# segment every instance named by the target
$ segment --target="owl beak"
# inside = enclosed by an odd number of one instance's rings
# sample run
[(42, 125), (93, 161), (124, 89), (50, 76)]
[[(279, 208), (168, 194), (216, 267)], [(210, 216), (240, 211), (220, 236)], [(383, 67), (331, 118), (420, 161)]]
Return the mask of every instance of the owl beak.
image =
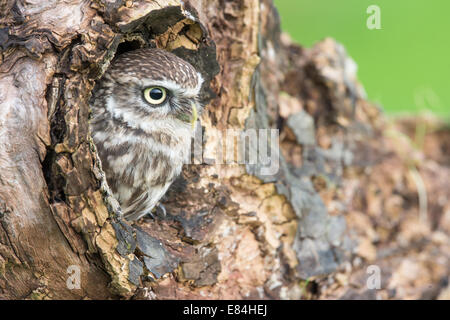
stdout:
[(198, 119), (198, 117), (197, 106), (195, 102), (192, 102), (192, 115), (191, 122), (192, 130), (194, 130), (196, 122)]

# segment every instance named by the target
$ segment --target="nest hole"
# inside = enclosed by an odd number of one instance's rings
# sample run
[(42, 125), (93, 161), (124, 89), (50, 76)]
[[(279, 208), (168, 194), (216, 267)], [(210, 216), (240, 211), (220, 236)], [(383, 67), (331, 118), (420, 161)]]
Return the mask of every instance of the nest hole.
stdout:
[(118, 56), (124, 53), (138, 49), (142, 48), (143, 47), (143, 43), (141, 41), (137, 40), (132, 40), (130, 41), (125, 41), (119, 44), (116, 51), (115, 56)]

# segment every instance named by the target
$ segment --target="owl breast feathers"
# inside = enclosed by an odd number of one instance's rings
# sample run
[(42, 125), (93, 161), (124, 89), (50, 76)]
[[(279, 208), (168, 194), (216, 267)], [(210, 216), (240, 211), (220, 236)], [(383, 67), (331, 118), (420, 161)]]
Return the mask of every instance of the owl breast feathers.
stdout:
[(111, 64), (101, 80), (97, 84), (91, 99), (92, 118), (90, 123), (92, 136), (98, 151), (108, 184), (121, 206), (126, 219), (135, 220), (150, 212), (158, 202), (181, 171), (183, 165), (190, 155), (190, 144), (194, 129), (193, 118), (199, 108), (197, 98), (203, 81), (201, 75), (187, 62), (168, 52), (158, 49), (140, 49), (119, 55)]

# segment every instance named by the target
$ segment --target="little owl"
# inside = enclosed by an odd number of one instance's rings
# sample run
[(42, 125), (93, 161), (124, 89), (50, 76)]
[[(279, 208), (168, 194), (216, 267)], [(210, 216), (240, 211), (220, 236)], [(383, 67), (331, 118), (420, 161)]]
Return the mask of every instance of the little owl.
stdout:
[(145, 48), (127, 52), (118, 56), (112, 63), (102, 78), (98, 82), (92, 96), (90, 105), (92, 110), (91, 130), (108, 184), (119, 202), (126, 219), (135, 220), (151, 212), (174, 180), (180, 173), (183, 164), (190, 154), (190, 148), (199, 106), (197, 99), (203, 80), (201, 76), (192, 65), (173, 54), (160, 49)]

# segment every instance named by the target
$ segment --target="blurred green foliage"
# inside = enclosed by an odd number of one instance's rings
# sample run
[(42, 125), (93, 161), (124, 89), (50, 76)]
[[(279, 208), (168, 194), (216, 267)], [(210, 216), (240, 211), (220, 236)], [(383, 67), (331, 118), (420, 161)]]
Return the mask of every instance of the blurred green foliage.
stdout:
[[(404, 113), (415, 113), (426, 110), (431, 111), (446, 118), (450, 117), (450, 17), (450, 0), (434, 0), (430, 1), (418, 0), (411, 1), (405, 0), (273, 0), (280, 13), (282, 29), (290, 34), (296, 41), (305, 46), (310, 47), (316, 42), (328, 36), (335, 38), (346, 47), (347, 51), (358, 64), (358, 77), (363, 84), (371, 100), (380, 104), (389, 114)], [(370, 15), (366, 9), (371, 5), (378, 5), (381, 10), (381, 30), (368, 30), (366, 22)]]

